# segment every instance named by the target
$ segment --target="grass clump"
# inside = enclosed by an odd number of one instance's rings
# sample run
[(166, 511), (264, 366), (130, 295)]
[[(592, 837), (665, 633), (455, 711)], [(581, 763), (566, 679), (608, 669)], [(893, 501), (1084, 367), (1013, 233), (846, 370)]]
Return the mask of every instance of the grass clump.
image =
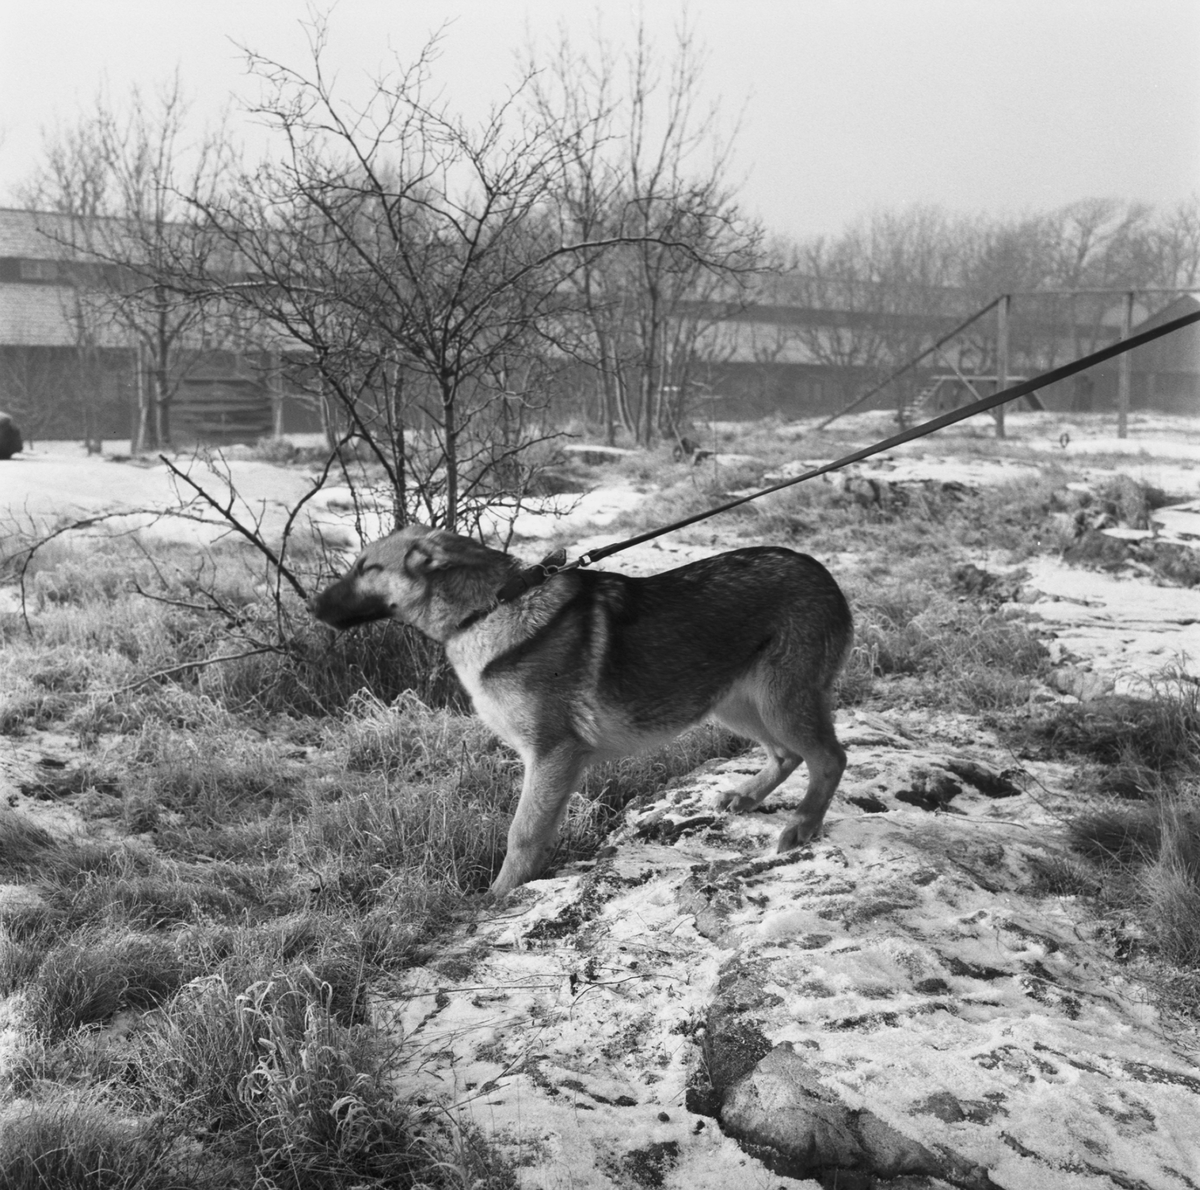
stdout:
[[(977, 600), (958, 599), (945, 588), (901, 572), (870, 573), (847, 584), (856, 619), (854, 650), (842, 680), (842, 699), (848, 702), (861, 701), (871, 695), (964, 711), (997, 711), (1027, 705), (1039, 679), (1049, 671), (1048, 651), (1022, 620), (1008, 618)], [(892, 686), (878, 687), (873, 680), (890, 678)]]
[(1108, 696), (1081, 703), (1056, 707), (1052, 716), (1034, 721), (1029, 728), (1033, 740), (1052, 753), (1066, 753), (1084, 758), (1096, 764), (1095, 780), (1099, 790), (1135, 799), (1151, 795), (1200, 771), (1200, 687), (1184, 676), (1168, 674), (1153, 684), (1148, 697)]
[(179, 987), (184, 977), (184, 968), (173, 946), (168, 941), (137, 934), (103, 933), (85, 941), (78, 939), (58, 945), (46, 955), (24, 991), (28, 1019), (43, 1036), (54, 1041), (85, 1025), (108, 1023), (123, 1009), (145, 1009), (161, 1002)]
[[(253, 1164), (259, 1184), (310, 1190), (349, 1186), (382, 1187), (453, 1184), (438, 1156), (450, 1147), (435, 1121), (402, 1105), (393, 1088), (399, 1052), (397, 1043), (376, 1026), (343, 1024), (333, 1007), (332, 989), (313, 976), (300, 974), (258, 982), (239, 991), (217, 976), (200, 980), (181, 990), (141, 1039), (136, 1063), (142, 1076), (131, 1095), (149, 1109), (163, 1103), (179, 1105), (169, 1123), (181, 1132), (190, 1129), (221, 1140), (217, 1148)], [(516, 1183), (497, 1174), (489, 1184), (498, 1188)]]
[(1147, 698), (1115, 697), (1062, 706), (1027, 730), (1046, 753), (1076, 757), (1085, 763), (1083, 778), (1103, 799), (1072, 817), (1067, 833), (1075, 853), (1090, 867), (1096, 905), (1116, 919), (1133, 918), (1137, 945), (1130, 948), (1150, 967), (1148, 982), (1159, 989), (1166, 1007), (1200, 1017), (1200, 687), (1184, 676), (1168, 674), (1156, 682)]
[(168, 1161), (172, 1142), (154, 1122), (121, 1119), (98, 1096), (72, 1097), (58, 1095), (42, 1101), (21, 1100), (0, 1110), (0, 1185), (7, 1190), (189, 1190), (197, 1184), (181, 1169), (172, 1170)]
[(292, 1190), (325, 1190), (353, 1186), (368, 1190), (425, 1185), (432, 1190), (469, 1185), (484, 1190), (508, 1190), (517, 1183), (508, 1166), (436, 1115), (403, 1104), (394, 1088), (402, 1050), (387, 1030), (364, 1020), (348, 1023), (335, 1007), (335, 990), (311, 971), (297, 970), (240, 987), (214, 974), (186, 983), (142, 1023), (116, 1061), (93, 1047), (90, 1060), (110, 1076), (101, 1086), (73, 1095), (42, 1079), (27, 1080), (26, 1095), (0, 1110), (0, 1185), (22, 1189), (94, 1187), (98, 1190), (183, 1190), (250, 1185)]

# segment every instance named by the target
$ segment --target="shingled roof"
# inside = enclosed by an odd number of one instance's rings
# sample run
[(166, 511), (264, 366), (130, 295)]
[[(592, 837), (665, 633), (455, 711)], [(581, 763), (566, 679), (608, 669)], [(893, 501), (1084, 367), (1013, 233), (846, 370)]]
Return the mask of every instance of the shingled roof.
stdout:
[[(0, 346), (45, 347), (71, 347), (77, 345), (76, 320), (78, 316), (73, 290), (66, 286), (0, 283)], [(94, 313), (89, 320), (97, 345), (103, 347), (123, 347), (129, 344), (129, 333), (111, 320), (100, 321)]]

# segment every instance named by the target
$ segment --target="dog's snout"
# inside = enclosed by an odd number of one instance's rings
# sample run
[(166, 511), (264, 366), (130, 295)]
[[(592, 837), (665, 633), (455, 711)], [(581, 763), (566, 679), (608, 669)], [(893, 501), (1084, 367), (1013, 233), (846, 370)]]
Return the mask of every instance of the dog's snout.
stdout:
[(308, 609), (313, 616), (322, 622), (337, 629), (343, 629), (389, 617), (393, 609), (380, 593), (360, 590), (348, 574), (312, 596), (307, 602)]

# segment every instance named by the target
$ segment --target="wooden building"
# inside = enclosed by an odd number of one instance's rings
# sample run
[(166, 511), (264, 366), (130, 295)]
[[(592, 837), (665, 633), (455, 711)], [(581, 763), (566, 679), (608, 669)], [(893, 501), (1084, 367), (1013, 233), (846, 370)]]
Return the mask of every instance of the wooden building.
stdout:
[[(26, 210), (0, 209), (0, 409), (12, 414), (29, 439), (83, 439), (89, 442), (135, 437), (140, 391), (146, 390), (145, 353), (138, 350), (135, 333), (112, 314), (110, 305), (100, 297), (114, 270), (85, 251), (71, 248), (73, 228), (70, 218)], [(245, 442), (278, 431), (320, 430), (320, 417), (303, 395), (284, 388), (276, 357), (265, 351), (238, 353), (206, 342), (196, 333), (172, 350), (170, 418), (172, 444)]]

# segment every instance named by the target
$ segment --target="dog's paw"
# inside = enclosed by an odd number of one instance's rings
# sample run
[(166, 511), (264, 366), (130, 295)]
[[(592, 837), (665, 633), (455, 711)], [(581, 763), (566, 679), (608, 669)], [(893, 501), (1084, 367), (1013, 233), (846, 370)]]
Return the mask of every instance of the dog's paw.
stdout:
[(820, 831), (820, 823), (811, 823), (804, 821), (798, 821), (792, 823), (782, 831), (779, 837), (776, 850), (779, 854), (790, 850), (812, 841)]
[(734, 789), (722, 794), (717, 802), (720, 809), (736, 812), (746, 812), (757, 808), (758, 804), (757, 799), (745, 795)]

